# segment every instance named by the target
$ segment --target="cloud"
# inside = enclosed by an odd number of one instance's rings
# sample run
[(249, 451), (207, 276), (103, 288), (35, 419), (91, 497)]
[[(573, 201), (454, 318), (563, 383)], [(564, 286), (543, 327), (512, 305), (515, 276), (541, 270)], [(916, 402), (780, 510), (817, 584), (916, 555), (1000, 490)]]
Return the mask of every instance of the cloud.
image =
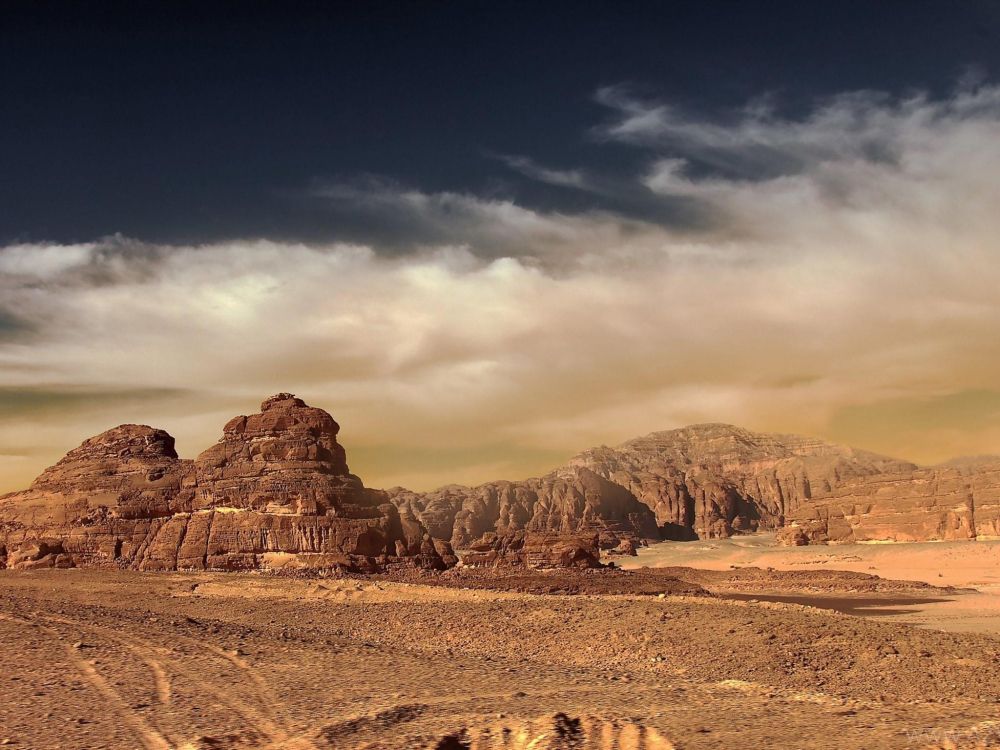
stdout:
[(994, 90), (988, 87), (962, 92), (947, 101), (932, 102), (919, 93), (896, 101), (883, 93), (862, 91), (838, 95), (823, 101), (803, 117), (796, 119), (780, 116), (772, 102), (761, 99), (715, 120), (693, 116), (674, 106), (638, 98), (621, 86), (599, 89), (595, 99), (614, 113), (614, 118), (594, 130), (599, 138), (674, 153), (692, 159), (729, 177), (772, 176), (795, 173), (823, 161), (859, 159), (893, 161), (900, 155), (900, 139), (913, 129), (919, 129), (951, 115), (963, 117), (985, 108), (996, 111), (1000, 100)]
[(0, 308), (0, 341), (12, 341), (25, 336), (31, 331), (31, 326), (26, 323), (14, 313)]
[(542, 166), (529, 157), (512, 155), (498, 155), (497, 158), (512, 169), (533, 180), (557, 186), (581, 189), (589, 189), (590, 185), (583, 171), (579, 169), (563, 170)]
[(641, 245), (650, 232), (657, 229), (651, 223), (598, 210), (574, 214), (537, 210), (521, 205), (511, 198), (478, 196), (466, 193), (448, 192), (429, 193), (389, 181), (368, 179), (360, 182), (335, 182), (314, 187), (312, 197), (324, 202), (329, 209), (358, 218), (363, 217), (379, 239), (402, 245), (405, 252), (389, 252), (377, 241), (370, 246), (380, 256), (419, 253), (444, 247), (459, 248), (481, 258), (517, 257), (536, 260), (549, 265), (588, 262), (615, 249)]
[[(923, 460), (941, 460), (951, 452), (1000, 452), (997, 421), (954, 408), (946, 432), (899, 411), (994, 391), (1000, 378), (1000, 202), (1000, 90), (984, 86), (940, 100), (860, 94), (834, 98), (795, 121), (755, 104), (723, 121), (700, 119), (613, 88), (598, 95), (613, 115), (602, 135), (636, 150), (644, 164), (625, 191), (666, 206), (685, 201), (710, 220), (696, 226), (674, 221), (669, 211), (636, 219), (608, 206), (574, 213), (537, 209), (509, 197), (425, 191), (382, 180), (328, 183), (314, 189), (314, 200), (348, 214), (363, 214), (382, 229), (366, 241), (317, 244), (246, 240), (191, 246), (151, 245), (119, 236), (78, 245), (38, 244), (0, 247), (0, 386), (21, 406), (0, 418), (0, 454), (29, 457), (2, 477), (9, 488), (94, 432), (126, 420), (169, 428), (189, 457), (216, 439), (227, 416), (251, 410), (272, 391), (291, 390), (336, 415), (354, 468), (372, 484), (403, 483), (418, 486), (539, 472), (582, 448), (696, 421), (730, 421), (757, 428), (831, 435), (859, 445)], [(44, 408), (27, 408), (25, 394), (122, 393), (128, 398), (47, 400)], [(893, 430), (877, 430), (868, 413), (892, 413)], [(387, 245), (386, 234), (406, 239), (405, 251)], [(586, 180), (614, 185), (587, 169)]]

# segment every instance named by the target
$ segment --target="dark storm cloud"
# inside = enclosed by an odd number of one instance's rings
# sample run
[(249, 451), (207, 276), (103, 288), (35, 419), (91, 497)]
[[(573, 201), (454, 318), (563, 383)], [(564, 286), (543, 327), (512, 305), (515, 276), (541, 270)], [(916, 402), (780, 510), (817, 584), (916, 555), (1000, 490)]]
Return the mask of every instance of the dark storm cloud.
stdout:
[(17, 341), (22, 341), (29, 337), (34, 328), (32, 324), (24, 320), (13, 313), (0, 307), (0, 341), (12, 342)]
[[(7, 103), (0, 124), (0, 244), (49, 241), (69, 245), (117, 233), (155, 244), (200, 244), (259, 238), (293, 242), (376, 241), (380, 225), (287, 198), (312, 180), (369, 173), (387, 176), (431, 194), (486, 195), (518, 173), (508, 198), (541, 212), (615, 211), (635, 219), (672, 220), (658, 206), (624, 199), (618, 190), (603, 203), (572, 188), (580, 178), (616, 179), (634, 173), (638, 157), (616, 148), (597, 148), (580, 133), (595, 117), (594, 89), (612, 106), (633, 107), (616, 82), (635, 81), (666, 108), (661, 114), (700, 112), (708, 133), (714, 118), (772, 90), (796, 117), (817, 98), (843, 91), (887, 90), (892, 96), (917, 88), (942, 97), (968, 64), (979, 65), (987, 77), (1000, 74), (995, 2), (806, 3), (778, 0), (766, 4), (719, 2), (647, 4), (591, 3), (584, 14), (571, 2), (440, 5), (385, 3), (200, 4), (170, 3), (117, 4), (115, 13), (103, 11), (100, 3), (6, 2), (0, 32), (0, 101)], [(707, 163), (724, 174), (789, 172), (807, 156), (765, 143), (727, 153), (700, 145)], [(401, 230), (393, 230), (393, 245), (406, 246)], [(507, 165), (488, 154), (513, 155)]]

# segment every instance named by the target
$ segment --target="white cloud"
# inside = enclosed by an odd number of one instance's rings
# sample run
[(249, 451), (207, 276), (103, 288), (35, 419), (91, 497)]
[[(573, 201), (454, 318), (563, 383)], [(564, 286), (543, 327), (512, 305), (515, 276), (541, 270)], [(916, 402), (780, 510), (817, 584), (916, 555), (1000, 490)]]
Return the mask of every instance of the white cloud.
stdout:
[[(223, 414), (206, 412), (213, 401), (244, 411), (272, 391), (293, 390), (335, 413), (348, 447), (419, 443), (423, 448), (505, 444), (520, 456), (534, 448), (546, 456), (693, 421), (722, 420), (768, 428), (821, 433), (837, 411), (855, 404), (995, 387), (1000, 380), (1000, 193), (1000, 92), (989, 87), (938, 102), (916, 97), (898, 103), (871, 95), (837, 98), (801, 121), (789, 122), (764, 111), (749, 111), (729, 124), (702, 123), (610, 90), (600, 96), (620, 114), (605, 133), (648, 151), (649, 168), (634, 178), (666, 201), (685, 199), (705, 207), (713, 222), (701, 233), (599, 212), (572, 215), (534, 210), (512, 201), (457, 193), (428, 193), (381, 183), (323, 188), (322, 196), (395, 221), (427, 240), (419, 252), (393, 257), (377, 245), (307, 245), (258, 240), (172, 247), (140, 245), (121, 238), (87, 244), (0, 247), (0, 305), (28, 324), (34, 338), (0, 343), (0, 387), (14, 388), (190, 389), (196, 393), (135, 413), (136, 405), (83, 415), (73, 412), (0, 419), (0, 453), (13, 453), (40, 421), (60, 450), (117, 421), (150, 421), (173, 430), (188, 455), (217, 438)], [(710, 152), (749, 166), (764, 153), (778, 155), (761, 173), (702, 174), (688, 165)], [(370, 464), (355, 467), (377, 485), (381, 474), (401, 478), (368, 452)], [(419, 485), (448, 481), (447, 466), (410, 475)], [(939, 452), (997, 452), (1000, 445), (939, 446)], [(991, 440), (999, 430), (969, 437)]]
[(96, 245), (92, 243), (85, 244), (53, 246), (38, 244), (19, 244), (5, 246), (0, 254), (0, 274), (35, 279), (45, 279), (87, 264), (91, 259)]

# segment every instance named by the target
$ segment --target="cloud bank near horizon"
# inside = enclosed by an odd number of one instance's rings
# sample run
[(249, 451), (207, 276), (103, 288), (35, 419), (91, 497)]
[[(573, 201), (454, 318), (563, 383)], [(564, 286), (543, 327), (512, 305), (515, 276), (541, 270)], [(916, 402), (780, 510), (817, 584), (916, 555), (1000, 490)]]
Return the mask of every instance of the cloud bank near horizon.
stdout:
[[(308, 198), (366, 219), (374, 229), (369, 242), (311, 244), (259, 239), (166, 247), (117, 236), (74, 245), (14, 244), (0, 248), (0, 486), (12, 490), (89, 435), (123, 421), (151, 422), (174, 433), (187, 456), (215, 441), (227, 416), (250, 410), (272, 391), (291, 390), (335, 414), (354, 468), (373, 486), (404, 483), (418, 488), (535, 473), (587, 446), (698, 421), (728, 421), (755, 428), (812, 433), (925, 462), (1000, 449), (1000, 86), (979, 86), (940, 100), (856, 92), (829, 99), (799, 118), (784, 117), (765, 102), (709, 120), (613, 86), (595, 94), (608, 117), (588, 133), (597, 148), (628, 149), (643, 165), (626, 179), (573, 166), (547, 166), (537, 154), (498, 157), (519, 175), (590, 197), (590, 206), (574, 211), (543, 210), (509, 198), (458, 192), (428, 192), (382, 180), (320, 184)], [(405, 250), (379, 241), (385, 227), (408, 240)]]

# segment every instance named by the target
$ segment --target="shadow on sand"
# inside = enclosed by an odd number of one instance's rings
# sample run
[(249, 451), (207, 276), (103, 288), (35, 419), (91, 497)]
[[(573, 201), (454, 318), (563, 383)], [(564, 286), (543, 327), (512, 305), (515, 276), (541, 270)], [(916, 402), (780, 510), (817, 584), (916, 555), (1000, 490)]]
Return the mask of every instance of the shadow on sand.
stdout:
[(761, 601), (797, 604), (835, 611), (840, 613), (858, 616), (884, 616), (912, 614), (914, 610), (898, 608), (954, 601), (950, 598), (912, 597), (886, 596), (878, 597), (822, 596), (752, 594), (720, 594), (720, 598), (743, 601)]

